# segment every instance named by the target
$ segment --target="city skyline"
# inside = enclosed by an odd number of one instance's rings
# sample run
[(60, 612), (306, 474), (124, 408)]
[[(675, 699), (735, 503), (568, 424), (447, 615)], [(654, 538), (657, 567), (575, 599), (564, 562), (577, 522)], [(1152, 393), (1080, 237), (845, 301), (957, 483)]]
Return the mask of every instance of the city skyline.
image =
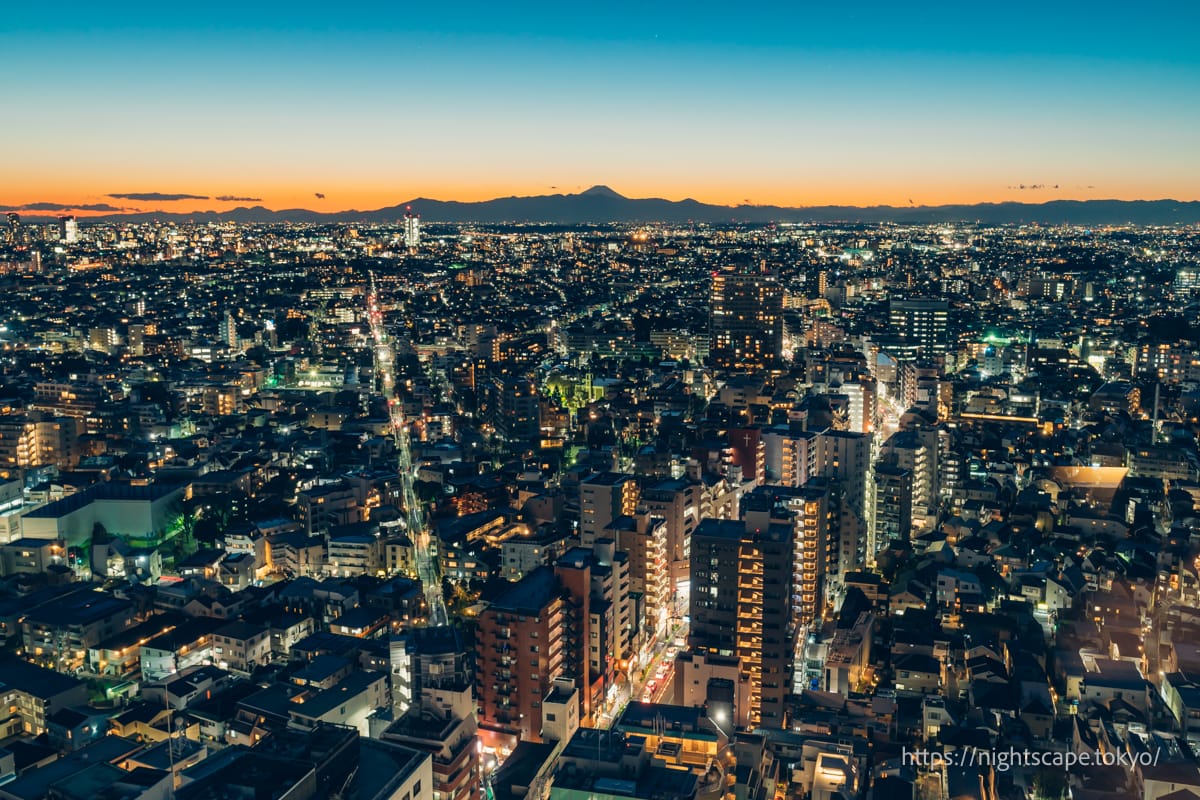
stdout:
[(1198, 4), (1080, 2), (980, 4), (491, 3), (63, 3), (0, 12), (0, 595), (0, 800), (202, 800), (1200, 800), (1200, 165)]
[(6, 161), (0, 204), (14, 209), (76, 212), (228, 210), (243, 205), (335, 211), (378, 208), (416, 197), (463, 201), (576, 192), (604, 183), (631, 197), (689, 198), (720, 205), (915, 205), (1068, 199), (1199, 199), (1200, 169), (1190, 147), (1200, 112), (1184, 101), (1200, 76), (1200, 61), (1183, 37), (1198, 11), (1151, 6), (1135, 19), (1069, 3), (1053, 10), (898, 10), (870, 3), (856, 11), (766, 8), (739, 15), (713, 3), (689, 8), (607, 5), (604, 13), (562, 12), (537, 3), (503, 11), (471, 3), (446, 12), (374, 5), (335, 19), (313, 6), (211, 7), (205, 17), (137, 5), (118, 15), (71, 4), (55, 16), (15, 8), (0, 29), (0, 67), (22, 79), (9, 83), (9, 110), (20, 123), (0, 134)]

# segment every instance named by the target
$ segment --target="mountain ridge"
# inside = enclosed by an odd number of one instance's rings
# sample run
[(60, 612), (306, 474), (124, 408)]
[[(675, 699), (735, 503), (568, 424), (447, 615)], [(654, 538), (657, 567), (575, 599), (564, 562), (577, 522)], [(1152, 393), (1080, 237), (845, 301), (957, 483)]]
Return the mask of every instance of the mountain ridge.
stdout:
[(300, 208), (273, 210), (261, 205), (238, 207), (229, 211), (181, 212), (158, 211), (111, 214), (82, 218), (83, 222), (147, 222), (151, 221), (269, 223), (383, 223), (399, 221), (410, 208), (427, 222), (496, 224), (513, 223), (578, 224), (630, 223), (759, 223), (782, 222), (845, 223), (902, 223), (975, 222), (983, 224), (1007, 224), (1028, 223), (1089, 225), (1112, 224), (1200, 224), (1200, 201), (1156, 200), (1053, 200), (1037, 203), (1009, 201), (929, 206), (846, 206), (832, 205), (791, 207), (747, 204), (725, 206), (703, 203), (694, 199), (629, 198), (601, 183), (579, 193), (505, 197), (479, 201), (440, 200), (420, 197), (381, 209), (323, 212)]

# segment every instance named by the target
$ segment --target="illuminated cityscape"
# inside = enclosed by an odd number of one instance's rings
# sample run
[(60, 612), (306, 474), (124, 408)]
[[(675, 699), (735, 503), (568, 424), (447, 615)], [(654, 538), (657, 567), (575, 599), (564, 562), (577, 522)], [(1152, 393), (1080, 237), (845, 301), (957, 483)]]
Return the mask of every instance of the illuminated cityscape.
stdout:
[(0, 16), (0, 65), (6, 77), (0, 179), (0, 800), (1200, 800), (1200, 162), (1196, 155), (1200, 7), (1159, 8), (824, 6), (449, 4), (338, 7), (217, 2), (202, 7), (15, 6)]
[[(441, 797), (556, 796), (580, 786), (616, 797), (739, 795), (863, 797), (880, 787), (924, 797), (988, 777), (987, 798), (1051, 780), (1043, 771), (914, 766), (904, 752), (997, 746), (1012, 736), (1045, 753), (1083, 736), (1111, 747), (1169, 747), (1172, 781), (1200, 774), (1190, 754), (1191, 611), (1200, 601), (1193, 533), (1200, 488), (1195, 440), (1200, 394), (1196, 269), (1200, 239), (1195, 227), (915, 225), (425, 225), (415, 242), (412, 212), (387, 225), (86, 222), (69, 241), (62, 222), (11, 217), (4, 241), (3, 412), (0, 416), (0, 560), (5, 648), (7, 797), (66, 792), (82, 759), (103, 758), (105, 790), (132, 797), (162, 783), (180, 795), (210, 796), (265, 776), (316, 796), (373, 791), (365, 773), (385, 767)], [(1164, 779), (1132, 771), (1109, 776), (1129, 787)], [(61, 752), (49, 766), (16, 759)]]

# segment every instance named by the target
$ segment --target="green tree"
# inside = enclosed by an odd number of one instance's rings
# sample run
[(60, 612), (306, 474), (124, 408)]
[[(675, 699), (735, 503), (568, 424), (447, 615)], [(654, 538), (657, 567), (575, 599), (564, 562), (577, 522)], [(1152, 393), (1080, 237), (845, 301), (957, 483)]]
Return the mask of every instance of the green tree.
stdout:
[(1034, 776), (1033, 788), (1035, 797), (1039, 800), (1065, 800), (1068, 794), (1069, 784), (1067, 773), (1063, 770), (1050, 767), (1043, 767)]

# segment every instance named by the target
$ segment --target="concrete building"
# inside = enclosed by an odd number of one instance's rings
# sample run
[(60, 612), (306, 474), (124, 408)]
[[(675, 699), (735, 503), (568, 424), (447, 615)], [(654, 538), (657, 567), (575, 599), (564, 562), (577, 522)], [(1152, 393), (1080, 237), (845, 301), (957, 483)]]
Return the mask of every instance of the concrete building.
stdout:
[(880, 460), (884, 462), (908, 471), (912, 475), (910, 505), (911, 512), (910, 528), (922, 532), (930, 529), (936, 519), (940, 495), (939, 472), (939, 435), (937, 426), (919, 425), (893, 434), (880, 448)]
[(79, 461), (79, 448), (78, 444), (79, 422), (73, 417), (40, 412), (31, 412), (26, 414), (0, 414), (0, 478), (15, 478), (25, 470), (41, 466), (53, 465), (63, 469), (73, 468)]
[(757, 370), (777, 366), (783, 355), (783, 289), (775, 274), (763, 272), (724, 272), (713, 275), (710, 305), (710, 361), (720, 369)]
[(0, 546), (0, 576), (11, 576), (21, 573), (36, 574), (45, 572), (52, 566), (65, 564), (65, 549), (60, 541), (48, 539), (19, 538)]
[(65, 594), (29, 610), (20, 621), (26, 658), (40, 665), (64, 672), (71, 672), (85, 665), (88, 650), (110, 637), (132, 626), (135, 620), (135, 611), (131, 602), (95, 590), (90, 586)]
[(736, 632), (738, 612), (736, 580), (740, 542), (746, 531), (745, 524), (738, 520), (702, 520), (692, 537), (689, 607), (690, 624), (688, 642), (690, 648), (732, 657), (736, 649)]
[(641, 509), (633, 517), (621, 516), (609, 526), (606, 533), (614, 538), (618, 550), (627, 554), (629, 563), (630, 592), (639, 594), (643, 597), (644, 619), (635, 621), (635, 633), (644, 629), (647, 639), (655, 637), (664, 631), (670, 614), (671, 586), (667, 556), (667, 524), (662, 518), (652, 517), (648, 511)]
[(743, 519), (748, 529), (765, 530), (773, 524), (792, 526), (795, 546), (792, 560), (794, 572), (790, 585), (794, 626), (798, 631), (823, 615), (831, 584), (837, 584), (840, 578), (833, 499), (828, 487), (811, 484), (801, 488), (762, 486), (746, 497), (743, 503)]
[(617, 518), (623, 515), (632, 516), (638, 509), (639, 489), (635, 476), (613, 472), (602, 472), (588, 477), (580, 482), (580, 524), (579, 533), (581, 544), (586, 547), (591, 547), (597, 538), (604, 535), (604, 530)]
[(514, 582), (519, 581), (524, 575), (540, 566), (552, 565), (565, 550), (565, 538), (557, 533), (549, 532), (541, 535), (519, 536), (506, 539), (500, 543), (501, 553), (500, 575), (505, 579)]
[(779, 485), (796, 487), (801, 486), (817, 474), (818, 454), (818, 433), (813, 431), (794, 431), (791, 427), (782, 425), (765, 428), (762, 432), (762, 439), (764, 446), (764, 466), (766, 482)]
[(251, 672), (257, 667), (269, 663), (271, 656), (271, 641), (270, 630), (266, 627), (237, 620), (217, 629), (213, 634), (213, 661), (223, 669), (242, 672)]
[(795, 656), (796, 629), (793, 614), (793, 592), (795, 548), (795, 531), (792, 525), (770, 520), (764, 529), (742, 521), (703, 520), (693, 537), (690, 648), (694, 650), (739, 659), (740, 677), (749, 683), (748, 707), (743, 710), (751, 725), (783, 725), (786, 718), (785, 701), (792, 688), (792, 666)]
[(949, 350), (949, 340), (947, 328), (949, 310), (947, 301), (942, 300), (922, 298), (907, 300), (893, 298), (889, 305), (889, 320), (891, 330), (905, 342), (917, 345), (921, 357), (932, 358), (944, 354)]
[(891, 541), (907, 541), (912, 531), (912, 503), (914, 491), (914, 477), (912, 471), (884, 462), (875, 464), (870, 518), (872, 522), (870, 541), (873, 545), (869, 547), (873, 553), (887, 547)]
[(87, 685), (83, 681), (12, 658), (0, 661), (0, 737), (24, 736), (35, 737), (47, 732), (47, 722), (58, 710), (77, 705), (86, 705), (88, 701)]
[(535, 444), (540, 434), (540, 409), (537, 388), (530, 380), (495, 375), (484, 386), (484, 401), (483, 416), (498, 437), (507, 442)]
[(352, 577), (365, 574), (374, 576), (384, 568), (384, 559), (385, 545), (378, 536), (365, 534), (331, 537), (328, 541), (326, 572), (332, 577)]
[(380, 741), (393, 742), (429, 754), (431, 758), (433, 793), (440, 800), (478, 800), (483, 795), (479, 766), (479, 742), (471, 684), (465, 683), (455, 687), (424, 686), (413, 708), (390, 724), (379, 736)]
[(634, 637), (633, 600), (631, 596), (628, 558), (626, 553), (617, 550), (613, 539), (597, 539), (594, 548), (574, 548), (561, 556), (554, 568), (555, 572), (578, 612), (574, 623), (582, 655), (587, 660), (590, 685), (585, 686), (584, 706), (588, 713), (599, 704), (615, 701), (617, 692), (636, 657)]
[(143, 679), (151, 681), (160, 680), (190, 667), (214, 663), (214, 633), (226, 624), (224, 620), (212, 617), (196, 617), (182, 621), (171, 629), (141, 644), (137, 651)]
[(468, 670), (467, 650), (470, 645), (463, 640), (459, 629), (452, 626), (414, 627), (392, 637), (389, 642), (389, 654), (392, 694), (391, 706), (394, 716), (398, 718), (419, 702), (426, 688), (450, 688), (472, 683), (475, 674)]
[(666, 556), (669, 563), (670, 593), (673, 597), (678, 585), (689, 580), (691, 537), (703, 516), (705, 486), (699, 481), (681, 478), (667, 480), (655, 483), (643, 490), (640, 502), (653, 516), (663, 518), (666, 526)]
[(582, 685), (587, 685), (587, 662), (578, 660), (580, 651), (576, 643), (566, 638), (574, 613), (552, 567), (538, 567), (508, 589), (479, 615), (476, 633), (476, 670), (475, 683), (479, 705), (480, 736), (486, 746), (511, 751), (520, 740), (539, 741), (543, 727), (541, 701), (548, 693), (552, 680), (565, 674)]
[(113, 483), (101, 483), (59, 500), (29, 511), (22, 519), (23, 534), (28, 538), (62, 540), (70, 547), (80, 546), (91, 540), (96, 526), (100, 524), (108, 534), (126, 539), (137, 546), (159, 543), (170, 534), (179, 517), (179, 504), (183, 496), (183, 487), (167, 484), (152, 484), (144, 486)]
[(362, 670), (351, 673), (333, 686), (305, 698), (303, 702), (288, 704), (288, 726), (304, 730), (310, 730), (323, 723), (353, 727), (364, 737), (369, 735), (369, 719), (374, 712), (388, 705), (387, 674), (379, 671)]
[(363, 516), (355, 489), (343, 481), (316, 485), (297, 494), (297, 506), (300, 510), (301, 522), (306, 533), (310, 534), (327, 532), (332, 528), (362, 521)]

